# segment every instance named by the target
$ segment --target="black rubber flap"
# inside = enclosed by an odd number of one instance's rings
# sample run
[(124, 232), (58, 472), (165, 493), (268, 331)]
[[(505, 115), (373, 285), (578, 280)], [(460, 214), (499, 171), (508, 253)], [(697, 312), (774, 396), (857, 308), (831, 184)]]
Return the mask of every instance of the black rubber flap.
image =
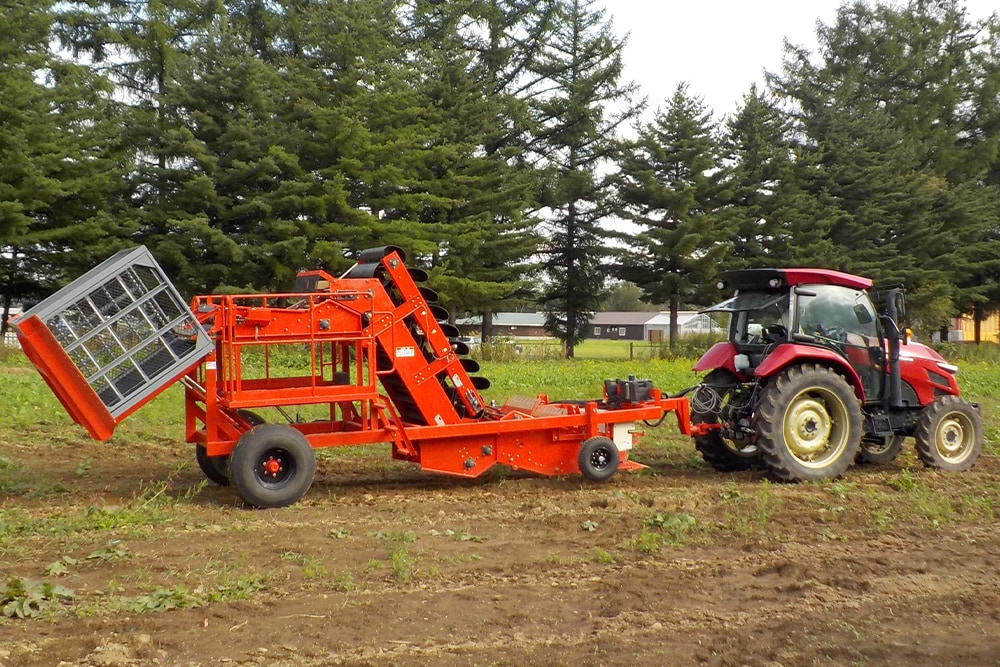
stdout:
[(418, 286), (418, 289), (421, 295), (428, 304), (436, 304), (438, 301), (438, 293), (432, 289), (422, 286)]
[(376, 262), (377, 263), (359, 263), (354, 265), (344, 276), (345, 278), (358, 279), (374, 278), (375, 273), (381, 269), (382, 265)]
[(388, 245), (381, 247), (366, 249), (359, 253), (358, 258), (358, 263), (376, 263), (393, 252), (397, 252), (404, 262), (406, 258), (405, 252), (397, 246)]

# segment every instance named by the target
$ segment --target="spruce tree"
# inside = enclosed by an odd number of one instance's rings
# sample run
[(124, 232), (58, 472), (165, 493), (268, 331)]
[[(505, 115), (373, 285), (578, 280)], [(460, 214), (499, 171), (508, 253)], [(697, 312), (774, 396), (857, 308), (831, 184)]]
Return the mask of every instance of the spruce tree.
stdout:
[(606, 231), (601, 225), (614, 213), (611, 180), (605, 173), (615, 156), (620, 126), (636, 116), (640, 107), (633, 102), (634, 84), (621, 84), (623, 40), (613, 34), (611, 25), (604, 20), (604, 11), (592, 0), (562, 0), (555, 9), (553, 33), (532, 70), (540, 81), (529, 102), (538, 130), (532, 145), (543, 173), (540, 203), (550, 211), (543, 227), (547, 237), (542, 248), (542, 264), (548, 278), (540, 290), (548, 330), (565, 343), (566, 357), (574, 357), (574, 347), (586, 337), (590, 316), (600, 306), (609, 269), (604, 260), (608, 256)]
[(619, 271), (622, 277), (642, 287), (649, 302), (668, 304), (670, 317), (670, 346), (675, 346), (678, 335), (678, 311), (683, 303), (704, 300), (706, 286), (713, 284), (718, 265), (728, 251), (727, 232), (717, 211), (722, 193), (720, 185), (719, 150), (711, 114), (700, 97), (689, 95), (686, 83), (681, 83), (663, 110), (658, 110), (652, 122), (639, 127), (639, 136), (620, 163), (619, 192), (622, 216), (641, 227)]
[(794, 192), (792, 149), (787, 118), (768, 96), (753, 86), (734, 115), (725, 121), (721, 150), (726, 172), (722, 185), (726, 195), (718, 214), (730, 232), (731, 252), (723, 262), (728, 269), (786, 265), (790, 259), (790, 229), (789, 210)]
[(116, 204), (123, 157), (118, 151), (116, 110), (108, 83), (80, 65), (62, 60), (50, 53), (51, 30), (55, 14), (52, 1), (37, 0), (5, 8), (0, 25), (0, 259), (0, 297), (3, 309), (0, 329), (5, 331), (10, 307), (16, 303), (31, 305), (128, 243), (129, 228)]
[(952, 308), (983, 307), (991, 299), (981, 263), (990, 254), (1000, 210), (996, 187), (987, 180), (1000, 144), (1000, 117), (996, 92), (1000, 87), (1000, 64), (996, 59), (997, 17), (972, 23), (959, 2), (918, 0), (903, 6), (852, 4), (842, 6), (833, 25), (818, 27), (820, 46), (817, 56), (788, 46), (781, 76), (771, 77), (778, 93), (794, 104), (797, 131), (805, 157), (798, 169), (830, 227), (826, 238), (841, 249), (839, 267), (866, 273), (880, 280), (905, 280), (910, 293), (911, 309), (925, 329), (937, 329)]

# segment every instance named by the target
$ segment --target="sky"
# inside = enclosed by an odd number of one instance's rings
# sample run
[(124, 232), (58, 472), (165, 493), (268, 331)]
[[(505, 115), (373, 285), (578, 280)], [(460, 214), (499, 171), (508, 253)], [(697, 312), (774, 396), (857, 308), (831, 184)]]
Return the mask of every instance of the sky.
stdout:
[[(843, 0), (604, 0), (607, 18), (611, 19), (616, 35), (630, 34), (624, 52), (625, 69), (623, 80), (637, 83), (648, 102), (648, 117), (672, 95), (679, 82), (688, 81), (688, 93), (702, 96), (717, 120), (734, 112), (754, 81), (761, 89), (764, 84), (764, 71), (780, 72), (784, 40), (814, 50), (817, 20), (831, 25)], [(981, 20), (1000, 8), (998, 0), (966, 0), (965, 5), (971, 18)]]

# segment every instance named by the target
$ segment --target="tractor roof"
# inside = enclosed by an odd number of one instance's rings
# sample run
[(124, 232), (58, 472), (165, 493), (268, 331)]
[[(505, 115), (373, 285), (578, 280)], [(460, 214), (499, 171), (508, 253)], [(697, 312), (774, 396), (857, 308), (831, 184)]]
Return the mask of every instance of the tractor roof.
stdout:
[(723, 272), (720, 276), (724, 288), (733, 289), (774, 289), (802, 284), (830, 284), (855, 289), (869, 289), (874, 282), (870, 279), (832, 270), (808, 268), (792, 268), (790, 269), (748, 269)]

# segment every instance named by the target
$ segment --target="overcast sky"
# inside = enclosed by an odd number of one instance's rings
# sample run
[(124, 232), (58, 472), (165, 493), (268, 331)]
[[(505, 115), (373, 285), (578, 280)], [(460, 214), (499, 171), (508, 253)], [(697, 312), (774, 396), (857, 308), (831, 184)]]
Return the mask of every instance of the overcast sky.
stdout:
[[(671, 97), (678, 83), (687, 80), (690, 93), (702, 96), (718, 119), (733, 112), (754, 81), (763, 87), (765, 70), (778, 72), (782, 55), (783, 38), (811, 49), (816, 47), (815, 30), (818, 19), (825, 24), (833, 23), (840, 0), (604, 0), (608, 18), (612, 20), (616, 35), (630, 33), (625, 51), (625, 81), (635, 81), (647, 98), (650, 113)], [(969, 15), (975, 19), (985, 18), (998, 9), (998, 0), (965, 0)]]

